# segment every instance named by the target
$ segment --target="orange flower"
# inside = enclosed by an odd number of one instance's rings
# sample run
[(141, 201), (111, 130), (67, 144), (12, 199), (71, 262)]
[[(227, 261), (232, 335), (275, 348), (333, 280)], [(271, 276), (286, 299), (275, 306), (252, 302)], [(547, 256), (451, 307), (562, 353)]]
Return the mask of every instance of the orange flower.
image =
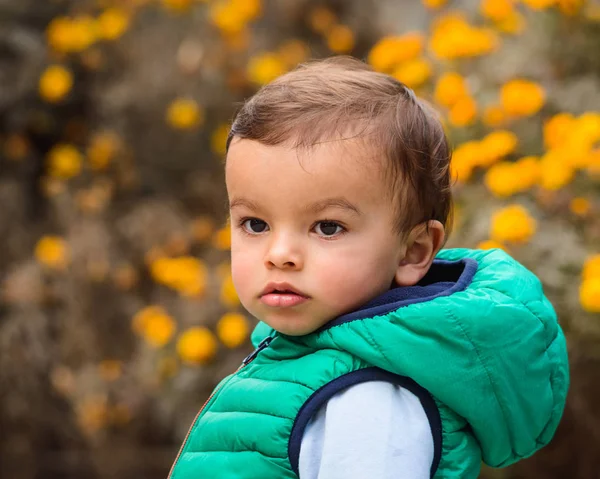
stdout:
[(463, 76), (456, 72), (446, 72), (441, 75), (436, 84), (434, 95), (436, 102), (443, 106), (450, 108), (459, 100), (469, 95), (467, 84)]
[(327, 44), (329, 49), (334, 52), (339, 54), (348, 53), (353, 49), (355, 42), (354, 34), (348, 26), (342, 25), (336, 25), (327, 31)]
[(60, 65), (52, 65), (46, 69), (40, 78), (39, 83), (39, 92), (41, 97), (45, 100), (52, 103), (56, 103), (64, 99), (71, 89), (73, 85), (73, 76), (70, 70)]
[(226, 313), (219, 321), (217, 324), (217, 334), (224, 345), (231, 349), (239, 346), (245, 342), (249, 334), (249, 326), (248, 321), (244, 315), (237, 313)]
[(69, 261), (69, 252), (67, 244), (63, 238), (56, 236), (43, 236), (37, 243), (35, 249), (35, 258), (42, 264), (53, 269), (64, 269), (67, 265)]
[(193, 129), (202, 124), (204, 120), (202, 111), (196, 101), (190, 98), (177, 98), (169, 105), (166, 116), (167, 122), (173, 127), (179, 129)]
[(476, 118), (477, 112), (477, 105), (474, 99), (470, 95), (465, 95), (458, 99), (451, 108), (449, 114), (449, 120), (454, 126), (461, 127), (467, 126), (473, 124)]
[(419, 32), (409, 32), (399, 36), (387, 36), (380, 39), (372, 48), (368, 56), (368, 61), (375, 70), (383, 72), (390, 72), (398, 65), (403, 62), (417, 58), (423, 52), (424, 44), (424, 35)]
[(432, 67), (431, 62), (422, 58), (411, 60), (403, 63), (394, 70), (393, 75), (396, 79), (408, 86), (410, 88), (416, 88), (420, 86), (428, 80), (432, 73)]
[(286, 69), (285, 65), (278, 55), (271, 53), (264, 53), (264, 54), (251, 58), (247, 67), (249, 79), (255, 83), (261, 85), (267, 84), (279, 76), (285, 73)]
[(516, 79), (508, 82), (502, 86), (500, 94), (503, 108), (509, 115), (518, 116), (530, 116), (536, 113), (543, 107), (546, 97), (545, 91), (539, 84), (526, 80)]
[(210, 361), (216, 353), (217, 349), (217, 343), (212, 332), (203, 327), (192, 327), (182, 333), (177, 342), (176, 349), (181, 359), (185, 362), (192, 364), (201, 364)]
[(524, 243), (528, 242), (535, 232), (536, 228), (536, 221), (532, 218), (524, 207), (520, 205), (514, 204), (502, 209), (495, 213), (492, 218), (490, 239), (500, 242), (505, 242)]

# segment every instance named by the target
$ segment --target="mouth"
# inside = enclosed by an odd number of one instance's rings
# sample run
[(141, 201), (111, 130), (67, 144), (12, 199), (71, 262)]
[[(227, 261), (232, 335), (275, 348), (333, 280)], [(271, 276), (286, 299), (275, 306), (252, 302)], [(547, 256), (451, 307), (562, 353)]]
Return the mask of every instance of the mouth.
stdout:
[(263, 290), (260, 296), (260, 299), (263, 304), (273, 307), (290, 307), (299, 305), (307, 301), (310, 297), (287, 283), (269, 283)]

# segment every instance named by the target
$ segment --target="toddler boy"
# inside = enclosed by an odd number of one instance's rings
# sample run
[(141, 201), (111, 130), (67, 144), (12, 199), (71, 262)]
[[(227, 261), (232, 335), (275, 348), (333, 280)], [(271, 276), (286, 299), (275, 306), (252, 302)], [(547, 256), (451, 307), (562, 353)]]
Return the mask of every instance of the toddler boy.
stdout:
[(400, 82), (353, 59), (338, 58), (306, 64), (272, 82), (247, 101), (235, 118), (228, 142), (226, 181), (230, 205), (232, 270), (234, 284), (244, 307), (260, 321), (251, 337), (256, 347), (236, 372), (221, 381), (196, 418), (170, 473), (173, 479), (218, 478), (304, 479), (477, 478), (481, 461), (498, 468), (529, 456), (549, 442), (561, 417), (568, 387), (568, 369), (565, 339), (537, 277), (500, 250), (441, 249), (450, 231), (451, 211), (450, 149), (437, 115)]

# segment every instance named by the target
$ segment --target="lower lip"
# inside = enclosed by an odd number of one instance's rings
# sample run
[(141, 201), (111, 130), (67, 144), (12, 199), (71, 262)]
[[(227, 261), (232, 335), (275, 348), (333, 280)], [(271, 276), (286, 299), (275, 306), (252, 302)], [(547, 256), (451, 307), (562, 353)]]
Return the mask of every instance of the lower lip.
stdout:
[(264, 294), (260, 299), (263, 303), (269, 306), (276, 307), (290, 307), (298, 305), (305, 302), (308, 298), (295, 294)]

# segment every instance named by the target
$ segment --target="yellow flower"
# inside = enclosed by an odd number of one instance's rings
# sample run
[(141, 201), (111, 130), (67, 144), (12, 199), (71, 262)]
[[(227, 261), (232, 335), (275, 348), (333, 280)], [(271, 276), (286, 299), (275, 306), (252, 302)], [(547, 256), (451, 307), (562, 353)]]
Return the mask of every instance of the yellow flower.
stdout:
[(515, 79), (508, 82), (502, 86), (500, 94), (502, 106), (506, 113), (515, 116), (530, 116), (538, 112), (544, 106), (546, 94), (544, 89), (536, 83), (528, 80)]
[(70, 91), (73, 85), (73, 76), (70, 70), (60, 65), (52, 65), (47, 68), (40, 77), (39, 84), (39, 92), (41, 97), (48, 102), (55, 103), (63, 99)]
[(514, 12), (514, 0), (482, 0), (480, 4), (480, 12), (485, 17), (496, 22), (504, 21), (510, 17)]
[(113, 132), (106, 131), (95, 134), (92, 138), (89, 146), (87, 150), (87, 157), (93, 170), (102, 170), (108, 167), (114, 157), (120, 148), (121, 144), (119, 137)]
[(579, 296), (580, 302), (584, 310), (593, 313), (600, 313), (600, 278), (594, 278), (590, 279), (587, 279), (583, 281), (580, 287)]
[(411, 88), (416, 88), (420, 86), (428, 80), (432, 73), (432, 64), (427, 60), (422, 58), (411, 60), (403, 63), (394, 70), (393, 75), (395, 78), (406, 85)]
[(159, 348), (165, 345), (170, 341), (174, 334), (176, 329), (176, 324), (173, 318), (160, 306), (148, 306), (139, 311), (134, 317), (132, 323), (132, 327), (135, 332), (140, 335), (153, 347)]
[(441, 75), (436, 84), (434, 95), (436, 102), (443, 106), (450, 108), (459, 100), (469, 95), (467, 84), (463, 76), (456, 72), (446, 72)]
[(536, 10), (543, 10), (553, 6), (557, 3), (557, 0), (521, 0), (522, 2), (530, 8)]
[(451, 165), (452, 177), (461, 182), (465, 182), (469, 179), (481, 153), (480, 143), (476, 141), (469, 141), (462, 144), (455, 149), (452, 155)]
[(485, 167), (492, 164), (515, 151), (518, 143), (518, 138), (514, 133), (506, 130), (497, 130), (490, 133), (484, 137), (480, 144), (482, 153), (479, 158), (478, 165)]
[(332, 51), (339, 54), (348, 53), (353, 49), (355, 42), (354, 34), (348, 26), (342, 25), (335, 25), (329, 29), (326, 35), (328, 48)]
[(211, 238), (213, 234), (215, 226), (213, 219), (208, 216), (201, 216), (192, 221), (191, 226), (191, 235), (196, 242), (201, 243), (205, 242)]
[(473, 124), (476, 118), (477, 112), (477, 105), (474, 99), (468, 95), (464, 95), (457, 100), (453, 105), (450, 110), (448, 118), (451, 124), (458, 127), (464, 127)]
[(261, 85), (267, 84), (282, 74), (286, 71), (285, 65), (278, 55), (271, 53), (264, 53), (264, 54), (250, 58), (247, 69), (249, 79), (255, 83)]
[(308, 22), (311, 28), (316, 32), (321, 34), (325, 34), (336, 22), (336, 16), (331, 10), (326, 7), (322, 6), (317, 6), (310, 11), (308, 18)]
[(501, 32), (509, 34), (519, 34), (524, 31), (526, 26), (526, 22), (525, 18), (522, 14), (517, 11), (513, 11), (508, 17), (502, 20), (495, 23), (495, 25)]
[(564, 159), (560, 152), (552, 150), (542, 156), (540, 163), (541, 171), (540, 185), (547, 190), (559, 190), (568, 184), (573, 180), (575, 173), (573, 166), (566, 161)]
[(74, 18), (64, 17), (58, 17), (51, 21), (47, 28), (46, 33), (48, 44), (55, 50), (62, 53), (81, 52), (88, 48), (96, 42), (98, 34), (98, 25), (95, 19), (86, 15), (82, 15)]
[(234, 348), (243, 344), (249, 335), (249, 325), (248, 321), (244, 315), (237, 313), (227, 313), (221, 317), (221, 318), (217, 324), (217, 334), (219, 338), (227, 348)]
[(68, 179), (77, 175), (80, 173), (82, 166), (82, 156), (74, 146), (67, 144), (57, 144), (49, 152), (47, 158), (49, 174), (52, 176), (63, 179)]
[(501, 249), (506, 251), (506, 247), (501, 243), (493, 240), (487, 240), (479, 243), (476, 248), (479, 249), (484, 250), (497, 249)]
[(504, 242), (527, 243), (536, 231), (536, 221), (532, 218), (524, 207), (517, 204), (513, 204), (498, 211), (492, 216), (490, 235), (491, 239), (500, 242)]
[(489, 28), (481, 28), (470, 25), (462, 14), (453, 13), (437, 18), (433, 23), (429, 46), (431, 50), (438, 58), (443, 59), (450, 60), (463, 57), (471, 57), (484, 55), (492, 52), (499, 46), (499, 40), (497, 34)]
[(38, 262), (52, 269), (61, 270), (65, 268), (69, 262), (69, 253), (67, 244), (63, 238), (56, 236), (43, 236), (37, 243), (35, 247), (35, 256)]
[(202, 124), (204, 120), (202, 111), (197, 103), (192, 98), (178, 98), (171, 103), (168, 108), (166, 118), (168, 123), (175, 128), (180, 129), (193, 129)]
[(222, 250), (226, 250), (230, 249), (231, 245), (231, 227), (229, 223), (228, 224), (216, 231), (213, 240), (213, 244), (217, 249)]
[(559, 113), (544, 122), (543, 130), (544, 136), (544, 142), (547, 149), (553, 149), (563, 145), (575, 125), (575, 117), (569, 113)]
[(203, 327), (192, 327), (182, 333), (178, 340), (176, 348), (181, 359), (185, 362), (192, 364), (199, 364), (207, 362), (213, 358), (216, 353), (217, 347), (217, 343), (212, 332)]
[(260, 16), (262, 12), (262, 4), (261, 0), (231, 0), (232, 4), (237, 10), (241, 12), (246, 22), (254, 20)]
[(231, 274), (228, 274), (226, 278), (223, 281), (221, 286), (220, 297), (221, 302), (226, 306), (231, 307), (235, 307), (239, 305), (240, 301), (235, 288)]
[(436, 9), (440, 8), (446, 4), (448, 0), (421, 0), (422, 4), (426, 7), (432, 9)]
[(569, 206), (571, 212), (578, 216), (585, 216), (589, 213), (591, 206), (589, 200), (585, 198), (581, 197), (576, 197), (571, 200)]
[(501, 162), (491, 167), (487, 172), (485, 176), (485, 183), (488, 188), (495, 196), (506, 197), (516, 193), (525, 191), (535, 185), (539, 179), (540, 172), (538, 158), (531, 156), (525, 157), (514, 163), (506, 162)]
[(105, 40), (115, 40), (121, 37), (127, 30), (129, 26), (130, 20), (129, 14), (123, 9), (116, 7), (112, 7), (107, 9), (97, 18), (98, 30), (98, 35)]
[(212, 3), (209, 12), (209, 17), (211, 21), (223, 34), (230, 35), (240, 33), (246, 26), (247, 20), (242, 9), (237, 8), (233, 2), (223, 1)]
[(226, 145), (231, 126), (229, 123), (225, 123), (218, 126), (213, 132), (211, 136), (211, 150), (218, 155), (223, 156), (226, 154)]
[(192, 0), (161, 0), (162, 4), (166, 9), (177, 12), (186, 12), (190, 7), (192, 3)]
[(505, 123), (507, 118), (504, 109), (499, 105), (490, 105), (485, 108), (482, 114), (482, 120), (485, 125), (492, 127), (496, 127), (500, 126)]
[(368, 62), (375, 70), (383, 72), (390, 72), (399, 64), (403, 62), (415, 59), (423, 52), (424, 44), (424, 35), (419, 32), (408, 32), (400, 36), (387, 36), (380, 39), (371, 49), (368, 56)]
[(176, 290), (183, 296), (199, 296), (204, 292), (207, 280), (207, 269), (203, 262), (194, 257), (188, 256), (182, 256), (175, 258), (159, 257), (152, 262), (150, 266), (150, 272), (155, 281)]
[(301, 40), (297, 39), (290, 39), (285, 42), (278, 48), (277, 53), (287, 68), (292, 68), (308, 59), (310, 55), (310, 50), (307, 44)]
[(583, 280), (594, 279), (600, 279), (600, 254), (596, 254), (589, 257), (585, 262), (583, 266), (582, 277)]

